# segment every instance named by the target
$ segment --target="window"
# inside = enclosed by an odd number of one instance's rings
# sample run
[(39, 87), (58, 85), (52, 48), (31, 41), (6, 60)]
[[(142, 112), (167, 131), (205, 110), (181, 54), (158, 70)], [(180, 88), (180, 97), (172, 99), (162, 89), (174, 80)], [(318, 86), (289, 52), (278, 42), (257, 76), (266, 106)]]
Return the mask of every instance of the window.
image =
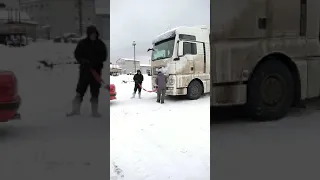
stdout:
[(300, 0), (300, 36), (306, 36), (307, 28), (307, 0)]
[(196, 37), (192, 35), (190, 35), (180, 34), (179, 37), (180, 40), (192, 41), (196, 41)]
[(183, 45), (183, 55), (189, 54), (192, 55), (196, 55), (197, 53), (197, 47), (195, 43), (184, 42)]
[(158, 60), (172, 57), (175, 43), (175, 37), (167, 39), (156, 43), (153, 48), (155, 50), (152, 53), (152, 61), (154, 61)]

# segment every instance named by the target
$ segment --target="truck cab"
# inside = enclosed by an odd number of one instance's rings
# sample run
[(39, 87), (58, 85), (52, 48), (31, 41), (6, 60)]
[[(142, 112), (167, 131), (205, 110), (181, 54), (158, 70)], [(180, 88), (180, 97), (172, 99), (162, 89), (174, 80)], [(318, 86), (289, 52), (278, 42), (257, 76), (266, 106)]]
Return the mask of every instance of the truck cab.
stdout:
[(198, 27), (179, 27), (168, 31), (160, 35), (153, 40), (153, 44), (151, 61), (152, 82), (152, 86), (155, 87), (155, 79), (157, 75), (157, 72), (161, 70), (167, 77), (167, 84), (166, 95), (174, 96), (181, 95), (187, 95), (188, 98), (192, 100), (200, 98), (205, 93), (210, 93), (210, 56), (209, 33), (209, 29), (205, 26), (200, 26)]

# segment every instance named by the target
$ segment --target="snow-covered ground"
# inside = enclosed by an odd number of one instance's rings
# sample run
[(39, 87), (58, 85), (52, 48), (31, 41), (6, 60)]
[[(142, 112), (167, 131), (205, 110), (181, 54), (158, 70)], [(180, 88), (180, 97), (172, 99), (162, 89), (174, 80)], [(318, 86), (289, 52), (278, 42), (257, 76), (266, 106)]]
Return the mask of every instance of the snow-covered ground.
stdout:
[[(105, 138), (108, 133), (108, 122), (103, 118), (97, 120), (89, 116), (90, 105), (86, 96), (81, 117), (67, 119), (64, 114), (70, 107), (76, 84), (78, 67), (74, 65), (62, 65), (51, 70), (41, 69), (36, 68), (38, 60), (46, 60), (50, 62), (64, 62), (72, 60), (72, 55), (75, 44), (55, 44), (43, 41), (23, 48), (9, 48), (1, 46), (0, 51), (1, 56), (0, 69), (13, 70), (17, 75), (19, 82), (19, 89), (23, 102), (20, 110), (23, 120), (11, 122), (0, 127), (0, 153), (7, 155), (0, 162), (1, 167), (5, 166), (7, 170), (1, 169), (4, 173), (0, 175), (3, 179), (16, 179), (20, 177), (27, 179), (36, 179), (40, 177), (47, 180), (68, 178), (81, 180), (103, 175), (107, 163), (104, 157), (108, 151)], [(110, 167), (111, 179), (140, 180), (160, 180), (164, 179), (185, 180), (205, 180), (210, 179), (210, 144), (209, 95), (193, 102), (183, 99), (165, 98), (165, 104), (156, 103), (156, 93), (142, 92), (142, 99), (130, 99), (133, 89), (132, 82), (122, 83), (122, 80), (131, 80), (132, 76), (119, 76), (111, 78), (111, 83), (116, 84), (117, 99), (112, 101), (110, 106), (106, 95), (107, 91), (102, 89), (100, 99), (100, 109), (103, 116), (108, 117), (108, 110), (110, 107)], [(145, 80), (143, 86), (147, 89), (151, 88), (151, 78), (144, 74)], [(75, 174), (66, 176), (66, 172)], [(52, 173), (56, 176), (48, 178)], [(109, 76), (105, 72), (104, 77)]]
[[(111, 126), (111, 161), (121, 168), (128, 179), (139, 180), (139, 179), (154, 180), (166, 179), (185, 180), (203, 180), (210, 179), (210, 113), (209, 96), (204, 97), (196, 101), (192, 101), (179, 98), (165, 98), (165, 104), (156, 103), (156, 93), (142, 92), (142, 99), (136, 98), (131, 100), (134, 84), (132, 81), (132, 76), (122, 75), (124, 76), (111, 77), (111, 83), (115, 84), (118, 95), (116, 100), (111, 102), (110, 112)], [(145, 89), (151, 90), (151, 76), (144, 75), (144, 81), (143, 85)], [(128, 81), (128, 83), (123, 83), (123, 80)]]

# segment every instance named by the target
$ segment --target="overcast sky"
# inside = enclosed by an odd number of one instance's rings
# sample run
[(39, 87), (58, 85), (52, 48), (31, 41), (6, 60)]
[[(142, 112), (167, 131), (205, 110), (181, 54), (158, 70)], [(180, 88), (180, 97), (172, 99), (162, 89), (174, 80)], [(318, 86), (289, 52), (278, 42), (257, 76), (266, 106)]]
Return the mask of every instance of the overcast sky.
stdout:
[(133, 49), (132, 42), (136, 40), (136, 59), (141, 61), (143, 63), (148, 63), (151, 55), (146, 50), (152, 46), (151, 42), (157, 35), (177, 26), (181, 26), (210, 25), (210, 0), (133, 0), (110, 0), (111, 33), (110, 36), (110, 57), (111, 62), (115, 62), (117, 59), (122, 57), (127, 58), (133, 58)]

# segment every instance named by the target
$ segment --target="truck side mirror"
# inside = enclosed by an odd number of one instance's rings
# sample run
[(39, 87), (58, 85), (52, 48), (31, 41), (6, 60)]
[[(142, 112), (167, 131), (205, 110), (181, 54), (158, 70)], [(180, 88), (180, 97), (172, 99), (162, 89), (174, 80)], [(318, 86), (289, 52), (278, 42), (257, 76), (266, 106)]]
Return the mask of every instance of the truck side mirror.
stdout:
[(183, 49), (183, 43), (185, 42), (181, 41), (176, 42), (178, 43), (177, 46), (177, 56), (180, 57), (184, 56)]

